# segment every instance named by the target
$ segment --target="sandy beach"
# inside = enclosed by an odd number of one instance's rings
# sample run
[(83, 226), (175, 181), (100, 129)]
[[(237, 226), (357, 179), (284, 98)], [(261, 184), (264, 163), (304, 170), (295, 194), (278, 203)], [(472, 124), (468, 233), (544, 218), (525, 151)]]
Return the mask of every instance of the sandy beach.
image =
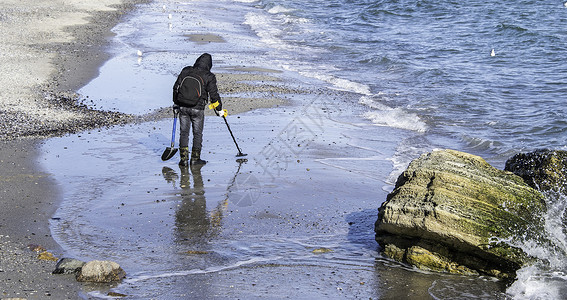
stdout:
[(110, 29), (137, 3), (146, 1), (114, 0), (90, 2), (78, 1), (0, 1), (0, 120), (0, 212), (0, 298), (59, 299), (76, 299), (80, 285), (66, 276), (53, 276), (54, 261), (37, 260), (38, 252), (30, 250), (35, 244), (57, 255), (61, 250), (51, 237), (48, 222), (57, 206), (58, 192), (53, 180), (38, 167), (37, 160), (40, 145), (45, 137), (92, 128), (98, 124), (110, 124), (121, 121), (122, 116), (118, 114), (94, 113), (73, 103), (74, 91), (97, 75), (98, 67), (109, 57), (104, 51), (111, 33)]
[[(58, 205), (60, 196), (57, 184), (52, 177), (41, 169), (37, 162), (41, 146), (46, 138), (117, 124), (169, 117), (171, 112), (166, 108), (148, 115), (135, 117), (127, 114), (94, 110), (78, 103), (79, 96), (75, 91), (98, 75), (99, 68), (110, 56), (105, 50), (112, 36), (110, 29), (121, 20), (122, 16), (144, 0), (114, 0), (98, 1), (87, 4), (83, 1), (0, 1), (0, 110), (0, 212), (0, 299), (18, 298), (41, 299), (75, 299), (84, 287), (71, 276), (51, 274), (56, 262), (37, 259), (39, 253), (31, 249), (38, 246), (60, 258), (62, 250), (51, 236), (49, 222)], [(257, 108), (285, 104), (285, 99), (274, 97), (274, 93), (291, 93), (290, 89), (268, 84), (245, 84), (241, 82), (278, 82), (279, 78), (272, 76), (276, 71), (264, 69), (233, 67), (218, 75), (220, 92), (237, 93), (264, 93), (272, 95), (268, 97), (228, 97), (224, 99), (226, 107), (234, 114)], [(195, 43), (223, 43), (223, 39), (215, 35), (196, 34), (186, 37)]]
[[(252, 298), (335, 299), (427, 299), (437, 295), (451, 295), (446, 286), (458, 292), (485, 291), (486, 299), (496, 299), (502, 289), (497, 282), (418, 272), (407, 266), (382, 257), (373, 235), (378, 206), (384, 201), (403, 165), (419, 148), (422, 131), (363, 119), (369, 89), (359, 83), (323, 72), (324, 63), (302, 65), (313, 55), (323, 61), (327, 50), (292, 46), (256, 30), (269, 27), (272, 15), (288, 12), (278, 9), (257, 15), (259, 8), (232, 1), (222, 3), (136, 0), (109, 0), (90, 2), (75, 0), (0, 0), (0, 178), (0, 299), (105, 299), (111, 291), (137, 299), (248, 299)], [(178, 167), (178, 156), (166, 162), (159, 159), (171, 136), (171, 87), (178, 72), (205, 51), (212, 54), (223, 106), (230, 114), (225, 121), (206, 111), (202, 158), (209, 161), (203, 169)], [(37, 259), (43, 248), (57, 257), (70, 257), (83, 260), (106, 259), (118, 262), (128, 275), (120, 284), (94, 286), (78, 283), (72, 275), (51, 275), (56, 262)], [(236, 140), (248, 157), (236, 157)], [(406, 116), (395, 109), (385, 109), (404, 121)], [(243, 15), (233, 14), (236, 6)]]

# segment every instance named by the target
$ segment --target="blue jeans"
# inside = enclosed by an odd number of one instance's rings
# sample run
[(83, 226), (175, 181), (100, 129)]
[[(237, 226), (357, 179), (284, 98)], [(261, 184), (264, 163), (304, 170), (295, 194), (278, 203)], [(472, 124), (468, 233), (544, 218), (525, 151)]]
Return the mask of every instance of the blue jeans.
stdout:
[(180, 134), (179, 143), (180, 147), (188, 147), (189, 136), (189, 132), (192, 126), (193, 140), (192, 149), (202, 149), (202, 136), (204, 124), (204, 110), (184, 107), (180, 107), (180, 112), (179, 116), (180, 124)]

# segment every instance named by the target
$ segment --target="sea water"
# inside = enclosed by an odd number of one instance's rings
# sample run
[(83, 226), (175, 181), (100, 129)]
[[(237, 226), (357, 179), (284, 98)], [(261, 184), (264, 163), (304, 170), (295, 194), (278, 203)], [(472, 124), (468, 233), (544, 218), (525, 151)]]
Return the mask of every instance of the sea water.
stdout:
[[(547, 230), (557, 249), (553, 250), (536, 244), (515, 245), (550, 263), (519, 270), (517, 281), (506, 287), (487, 278), (463, 278), (419, 272), (380, 257), (371, 232), (376, 210), (408, 163), (421, 154), (439, 148), (450, 148), (479, 155), (499, 169), (515, 153), (543, 148), (567, 150), (567, 65), (567, 9), (561, 1), (488, 2), (484, 1), (363, 1), (336, 0), (284, 1), (222, 0), (180, 1), (162, 0), (143, 5), (115, 29), (114, 58), (102, 67), (100, 76), (80, 90), (101, 108), (140, 114), (169, 105), (170, 89), (176, 74), (204, 51), (213, 54), (215, 67), (250, 66), (277, 70), (292, 82), (301, 82), (305, 89), (326, 89), (342, 96), (328, 98), (305, 95), (292, 98), (296, 109), (263, 110), (230, 119), (249, 153), (255, 154), (247, 163), (236, 166), (233, 174), (215, 170), (215, 161), (202, 170), (204, 195), (186, 195), (195, 191), (194, 174), (184, 174), (172, 163), (165, 168), (147, 155), (160, 155), (170, 122), (161, 121), (50, 140), (45, 164), (62, 184), (65, 199), (52, 225), (53, 233), (69, 254), (88, 259), (103, 253), (122, 262), (130, 272), (130, 278), (117, 289), (138, 298), (158, 298), (164, 287), (177, 298), (200, 296), (277, 297), (360, 297), (386, 298), (414, 293), (437, 299), (457, 298), (486, 299), (561, 299), (567, 285), (565, 258), (564, 197), (551, 195)], [(264, 154), (283, 139), (277, 133), (295, 124), (302, 124), (306, 151), (271, 152), (274, 163)], [(214, 156), (230, 155), (230, 150), (218, 143), (224, 124), (207, 125), (205, 147), (215, 147)], [(194, 43), (187, 38), (195, 34), (218, 35), (226, 42)], [(178, 228), (201, 228), (207, 224), (196, 241)], [(71, 168), (59, 159), (71, 156), (86, 168)], [(318, 121), (312, 117), (327, 106), (333, 113)], [(307, 250), (333, 249), (320, 257)], [(187, 224), (186, 211), (201, 217)], [(117, 87), (116, 76), (129, 78)], [(312, 172), (312, 176), (299, 173), (298, 168)], [(223, 230), (216, 224), (222, 214)], [(349, 278), (336, 279), (336, 271)]]

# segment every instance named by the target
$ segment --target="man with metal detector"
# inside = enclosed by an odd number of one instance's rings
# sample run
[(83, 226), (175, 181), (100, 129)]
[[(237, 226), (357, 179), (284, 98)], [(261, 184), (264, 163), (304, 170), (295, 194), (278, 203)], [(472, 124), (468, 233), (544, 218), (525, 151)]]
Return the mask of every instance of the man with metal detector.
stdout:
[[(226, 116), (226, 110), (223, 110), (221, 99), (219, 95), (216, 80), (216, 76), (210, 71), (212, 67), (212, 57), (209, 53), (204, 53), (195, 61), (194, 65), (183, 68), (173, 87), (173, 93), (174, 111), (179, 111), (180, 129), (180, 137), (179, 141), (180, 151), (180, 166), (197, 165), (203, 165), (207, 162), (201, 159), (202, 140), (202, 136), (204, 124), (204, 110), (208, 100), (214, 108), (216, 114), (222, 117)], [(193, 137), (191, 155), (189, 159), (189, 132), (192, 126)]]

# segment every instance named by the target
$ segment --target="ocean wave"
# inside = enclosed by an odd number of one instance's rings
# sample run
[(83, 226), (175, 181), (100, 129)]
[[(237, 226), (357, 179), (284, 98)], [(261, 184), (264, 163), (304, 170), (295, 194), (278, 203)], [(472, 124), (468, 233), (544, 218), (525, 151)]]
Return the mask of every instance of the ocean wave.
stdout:
[(390, 184), (394, 186), (400, 174), (402, 174), (407, 168), (411, 162), (413, 160), (417, 158), (422, 154), (426, 152), (432, 151), (437, 149), (425, 138), (421, 135), (414, 136), (404, 139), (399, 143), (393, 156), (389, 158), (392, 164), (392, 170), (387, 179)]
[(512, 31), (521, 33), (526, 32), (529, 30), (518, 25), (506, 24), (503, 23), (497, 26), (498, 31)]
[(250, 12), (245, 15), (244, 25), (248, 25), (265, 44), (275, 49), (287, 51), (289, 53), (294, 53), (314, 50), (316, 49), (301, 45), (295, 45), (291, 41), (287, 41), (291, 35), (297, 35), (308, 30), (304, 24), (310, 23), (307, 19), (283, 15), (275, 15), (264, 13)]
[(295, 10), (293, 9), (287, 8), (283, 6), (279, 5), (276, 5), (268, 10), (269, 13), (272, 14), (279, 14), (292, 12)]
[(321, 74), (313, 73), (301, 72), (303, 76), (308, 76), (332, 84), (334, 88), (344, 91), (353, 92), (365, 95), (371, 95), (370, 87), (364, 84), (352, 81), (347, 79), (341, 78), (336, 77), (328, 74)]
[[(284, 15), (282, 16), (271, 14), (253, 12), (246, 14), (244, 24), (250, 26), (253, 31), (258, 35), (263, 43), (277, 50), (286, 51), (280, 57), (284, 57), (288, 53), (299, 53), (313, 57), (323, 55), (329, 50), (312, 47), (305, 44), (298, 44), (288, 40), (290, 31), (300, 32), (306, 32), (310, 31), (310, 21), (306, 19), (293, 16)], [(289, 59), (287, 60), (279, 60), (279, 67), (285, 70), (296, 72), (304, 77), (313, 78), (330, 84), (334, 89), (368, 95), (372, 94), (368, 85), (347, 79), (335, 76), (331, 72), (337, 71), (336, 67), (318, 62), (297, 61), (296, 59)], [(276, 6), (268, 11), (272, 13), (284, 11), (289, 11), (289, 9), (280, 6)], [(298, 27), (302, 30), (290, 30)]]
[(382, 104), (373, 100), (370, 97), (362, 96), (358, 102), (369, 107), (373, 110), (362, 113), (363, 117), (371, 120), (373, 124), (380, 126), (384, 126), (409, 130), (422, 133), (427, 131), (428, 127), (426, 123), (420, 119), (418, 115), (413, 113), (408, 112), (401, 108), (393, 108)]
[(478, 137), (472, 137), (467, 135), (463, 135), (461, 138), (466, 144), (468, 148), (474, 149), (478, 151), (479, 150), (490, 150), (498, 152), (502, 149), (503, 144), (500, 142), (492, 140), (482, 138)]
[(529, 255), (538, 258), (542, 261), (525, 267), (517, 271), (517, 280), (507, 289), (507, 293), (511, 295), (514, 299), (564, 299), (564, 296), (567, 292), (567, 265), (566, 261), (567, 249), (567, 229), (565, 225), (565, 218), (567, 206), (567, 197), (560, 193), (546, 193), (546, 203), (547, 211), (545, 217), (545, 230), (547, 237), (552, 243), (552, 245), (542, 244), (536, 241), (521, 241), (513, 240), (507, 242), (513, 246), (520, 248)]
[(238, 261), (230, 265), (212, 266), (205, 269), (195, 269), (176, 271), (167, 272), (167, 271), (159, 273), (153, 274), (141, 274), (135, 275), (130, 278), (124, 280), (124, 282), (129, 284), (156, 279), (162, 278), (183, 276), (199, 274), (204, 274), (215, 273), (219, 272), (238, 268), (244, 266), (260, 263), (264, 263), (276, 260), (281, 258), (281, 256), (274, 256), (272, 257), (252, 257), (242, 261)]

